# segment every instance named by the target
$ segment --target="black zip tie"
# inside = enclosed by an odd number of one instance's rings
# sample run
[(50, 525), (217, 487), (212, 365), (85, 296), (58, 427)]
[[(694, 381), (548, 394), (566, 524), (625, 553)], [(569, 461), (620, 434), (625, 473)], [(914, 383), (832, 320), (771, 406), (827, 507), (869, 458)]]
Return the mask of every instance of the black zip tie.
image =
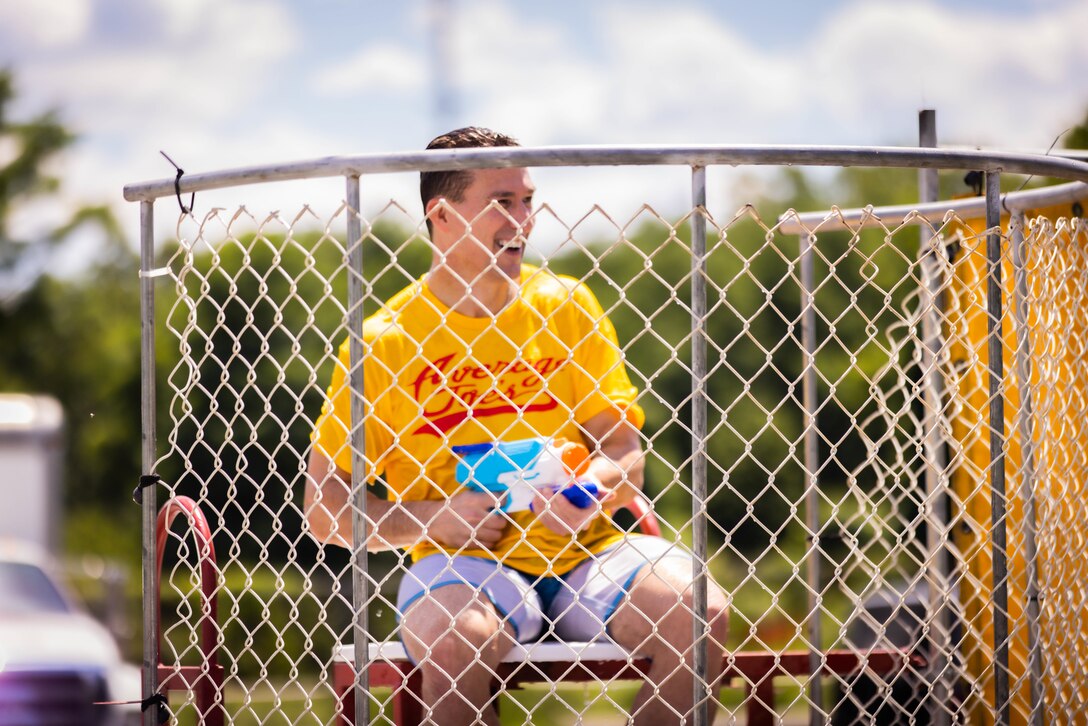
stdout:
[(134, 489), (132, 497), (136, 504), (142, 505), (143, 501), (143, 490), (161, 482), (161, 478), (155, 474), (150, 475), (141, 475), (138, 486)]
[(154, 705), (158, 710), (158, 720), (160, 724), (168, 723), (170, 716), (168, 708), (168, 699), (166, 695), (161, 693), (156, 693), (140, 702), (141, 712), (145, 712)]
[(955, 262), (961, 250), (962, 244), (958, 236), (955, 238), (945, 246), (946, 255), (948, 262)]
[(172, 165), (174, 166), (177, 172), (174, 183), (175, 193), (182, 214), (191, 214), (195, 200), (195, 191), (191, 193), (190, 204), (188, 208), (183, 204), (181, 200), (180, 181), (185, 172), (182, 168), (167, 155), (164, 151), (160, 150), (160, 154)]
[(976, 197), (977, 196), (982, 196), (984, 181), (983, 172), (975, 170), (976, 171), (969, 171), (963, 179), (964, 183), (971, 187)]
[(152, 706), (157, 706), (158, 710), (158, 719), (160, 724), (168, 722), (170, 717), (168, 706), (168, 699), (166, 695), (161, 693), (156, 693), (150, 697), (141, 701), (134, 700), (124, 701), (96, 701), (91, 705), (102, 706), (139, 705), (142, 713)]

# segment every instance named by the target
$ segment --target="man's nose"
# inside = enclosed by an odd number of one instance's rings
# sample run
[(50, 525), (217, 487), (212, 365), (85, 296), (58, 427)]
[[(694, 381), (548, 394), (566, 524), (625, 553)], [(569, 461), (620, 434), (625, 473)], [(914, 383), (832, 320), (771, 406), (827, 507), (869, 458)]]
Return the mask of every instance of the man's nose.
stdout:
[(527, 203), (516, 203), (511, 210), (511, 216), (514, 222), (520, 227), (525, 230), (531, 229), (533, 223), (532, 218), (532, 205)]

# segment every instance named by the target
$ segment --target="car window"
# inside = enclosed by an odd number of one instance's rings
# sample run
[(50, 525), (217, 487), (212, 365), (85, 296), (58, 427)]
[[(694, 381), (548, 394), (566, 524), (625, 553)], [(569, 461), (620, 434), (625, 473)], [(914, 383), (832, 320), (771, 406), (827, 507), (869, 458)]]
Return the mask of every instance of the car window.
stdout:
[(39, 567), (28, 563), (0, 562), (0, 613), (11, 614), (20, 614), (65, 613), (70, 611), (68, 604), (55, 585)]

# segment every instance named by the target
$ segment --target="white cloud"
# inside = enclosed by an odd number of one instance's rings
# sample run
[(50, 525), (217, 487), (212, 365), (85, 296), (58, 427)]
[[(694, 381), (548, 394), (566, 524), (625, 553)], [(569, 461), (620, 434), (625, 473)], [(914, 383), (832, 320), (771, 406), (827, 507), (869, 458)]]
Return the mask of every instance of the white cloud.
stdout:
[[(1079, 29), (1088, 26), (1088, 5), (1068, 3), (1063, 7), (1027, 18), (917, 4), (859, 3), (844, 8), (817, 43), (823, 52), (806, 51), (808, 64), (818, 69), (823, 79), (837, 78), (827, 109), (832, 120), (861, 135), (866, 127), (894, 127), (891, 114), (906, 116), (924, 104), (937, 109), (942, 140), (1010, 147), (1046, 148), (1061, 123), (1084, 104), (1088, 48), (1081, 42)], [(836, 36), (848, 42), (833, 42)]]
[(199, 30), (204, 20), (214, 16), (217, 3), (213, 0), (151, 0), (151, 4), (158, 8), (165, 20), (164, 27), (169, 34), (176, 37), (182, 37)]
[(318, 71), (313, 80), (315, 91), (327, 95), (372, 91), (414, 92), (426, 87), (428, 79), (428, 72), (423, 59), (417, 54), (405, 48), (390, 44), (380, 44), (367, 47), (349, 59), (332, 64)]
[(937, 108), (942, 141), (1043, 148), (1066, 119), (1079, 119), (1088, 89), (1088, 46), (1081, 41), (1079, 28), (1088, 27), (1088, 4), (1056, 1), (1026, 17), (926, 3), (872, 2), (845, 4), (791, 44), (764, 44), (731, 28), (727, 17), (696, 6), (661, 7), (633, 4), (611, 7), (602, 14), (603, 37), (608, 56), (603, 87), (607, 90), (609, 114), (602, 129), (612, 141), (742, 143), (910, 144), (915, 137), (915, 114), (922, 107)]
[(295, 30), (285, 10), (278, 5), (250, 0), (223, 0), (212, 5), (196, 3), (197, 14), (190, 16), (178, 9), (178, 3), (162, 0), (168, 10), (161, 23), (149, 30), (148, 42), (114, 47), (94, 46), (81, 53), (46, 57), (20, 71), (23, 85), (62, 99), (66, 118), (76, 119), (72, 125), (84, 134), (108, 134), (118, 138), (131, 135), (137, 127), (154, 127), (178, 118), (195, 126), (230, 120), (276, 82), (278, 68), (295, 48)]
[(91, 0), (35, 0), (31, 1), (0, 3), (0, 25), (10, 37), (19, 39), (19, 42), (53, 48), (74, 43), (83, 37), (89, 28), (91, 16)]
[(612, 6), (602, 17), (609, 54), (609, 90), (615, 112), (611, 120), (620, 130), (627, 126), (627, 136), (643, 141), (658, 140), (682, 143), (749, 143), (761, 140), (752, 131), (764, 133), (772, 126), (762, 119), (782, 119), (794, 112), (800, 83), (788, 59), (763, 51), (756, 38), (746, 39), (708, 11), (693, 7)]
[(513, 134), (533, 145), (555, 143), (596, 135), (606, 116), (605, 74), (586, 57), (583, 49), (576, 47), (562, 27), (537, 18), (530, 21), (515, 12), (510, 4), (494, 0), (486, 0), (465, 6), (454, 27), (454, 63), (452, 74), (464, 99), (462, 106), (470, 110), (464, 122), (491, 126)]

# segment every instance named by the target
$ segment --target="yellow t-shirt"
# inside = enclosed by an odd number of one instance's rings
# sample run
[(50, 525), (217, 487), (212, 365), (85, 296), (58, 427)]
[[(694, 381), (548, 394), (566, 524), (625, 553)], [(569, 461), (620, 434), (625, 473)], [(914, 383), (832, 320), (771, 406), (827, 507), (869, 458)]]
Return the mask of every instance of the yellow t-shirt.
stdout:
[[(440, 302), (421, 279), (403, 290), (364, 322), (365, 457), (369, 480), (382, 476), (390, 500), (442, 499), (459, 491), (451, 446), (499, 440), (511, 441), (540, 436), (582, 440), (577, 425), (611, 407), (641, 429), (645, 415), (636, 402), (638, 391), (629, 381), (614, 329), (590, 289), (572, 278), (561, 277), (524, 265), (519, 297), (496, 317), (473, 318), (454, 312)], [(490, 552), (470, 547), (458, 550), (460, 554), (493, 558), (529, 574), (564, 574), (590, 554), (604, 550), (623, 536), (607, 517), (597, 517), (576, 539), (551, 532), (530, 512), (513, 513), (500, 541)], [(342, 343), (325, 405), (313, 431), (313, 443), (342, 469), (351, 471), (349, 359), (349, 343)], [(427, 539), (410, 548), (413, 561), (444, 548)]]

